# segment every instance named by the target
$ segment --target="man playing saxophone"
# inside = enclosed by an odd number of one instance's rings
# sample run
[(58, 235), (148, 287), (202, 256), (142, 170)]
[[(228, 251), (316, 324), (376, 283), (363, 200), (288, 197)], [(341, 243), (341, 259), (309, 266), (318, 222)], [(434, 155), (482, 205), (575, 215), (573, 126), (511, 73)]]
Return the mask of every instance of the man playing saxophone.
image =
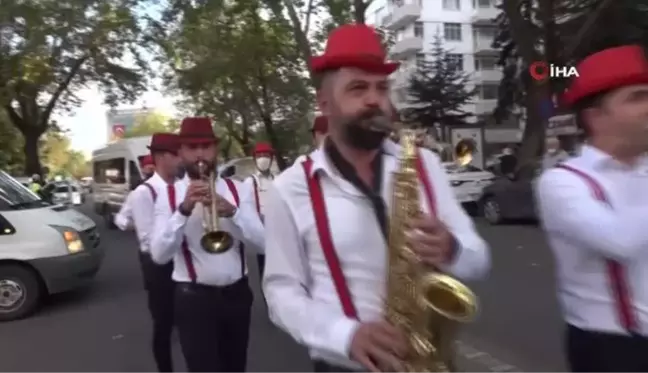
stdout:
[[(384, 300), (389, 269), (386, 245), (390, 223), (387, 219), (391, 199), (392, 173), (398, 170), (400, 147), (388, 139), (389, 131), (373, 129), (377, 123), (388, 123), (392, 113), (387, 76), (397, 69), (398, 64), (385, 62), (385, 54), (376, 31), (366, 25), (344, 25), (331, 33), (323, 56), (315, 57), (311, 62), (313, 73), (322, 75), (322, 83), (317, 92), (319, 109), (328, 118), (329, 130), (323, 145), (311, 153), (305, 162), (295, 164), (279, 176), (269, 191), (266, 218), (266, 270), (263, 284), (271, 319), (294, 338), (309, 348), (316, 371), (401, 371), (408, 344), (403, 330), (386, 321)], [(431, 192), (429, 201), (421, 197), (420, 210), (424, 213), (407, 223), (408, 244), (427, 268), (464, 279), (482, 277), (489, 270), (489, 254), (487, 246), (477, 233), (471, 221), (456, 201), (440, 161), (429, 150), (420, 149), (421, 180), (426, 180), (428, 187), (419, 190)]]
[(181, 346), (188, 370), (192, 372), (244, 372), (246, 365), (252, 295), (247, 278), (247, 268), (241, 240), (253, 243), (253, 247), (263, 248), (263, 229), (252, 200), (244, 197), (252, 193), (242, 189), (242, 184), (215, 176), (217, 140), (209, 118), (185, 118), (182, 122), (178, 137), (180, 142), (179, 153), (186, 172), (185, 178), (168, 185), (156, 202), (154, 227), (151, 243), (151, 256), (156, 263), (164, 263), (173, 259), (174, 267), (172, 278), (176, 282), (175, 305), (175, 317)]

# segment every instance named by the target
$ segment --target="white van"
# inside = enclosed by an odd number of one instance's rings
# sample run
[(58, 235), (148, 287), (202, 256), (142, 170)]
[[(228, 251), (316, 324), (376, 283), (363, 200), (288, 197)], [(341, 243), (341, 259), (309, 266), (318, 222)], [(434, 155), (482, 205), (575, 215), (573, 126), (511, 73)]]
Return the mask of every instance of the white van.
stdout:
[(115, 229), (114, 216), (120, 209), (130, 191), (140, 184), (143, 180), (140, 164), (141, 159), (151, 153), (147, 147), (150, 143), (151, 136), (124, 139), (110, 144), (105, 147), (94, 151), (92, 157), (93, 178), (92, 191), (96, 212), (103, 217), (108, 228)]
[(99, 269), (103, 256), (96, 224), (88, 217), (67, 206), (61, 205), (51, 205), (3, 171), (0, 171), (0, 321), (7, 321), (25, 317), (35, 310), (45, 295), (63, 292), (89, 283), (95, 276)]

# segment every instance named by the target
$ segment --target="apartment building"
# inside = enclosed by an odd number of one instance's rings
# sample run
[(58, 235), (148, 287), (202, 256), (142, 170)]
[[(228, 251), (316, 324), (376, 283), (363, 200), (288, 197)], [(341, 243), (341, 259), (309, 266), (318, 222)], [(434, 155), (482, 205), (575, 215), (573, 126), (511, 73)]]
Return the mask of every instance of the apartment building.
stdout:
[[(387, 29), (393, 33), (395, 42), (390, 51), (390, 58), (402, 62), (400, 69), (392, 75), (393, 99), (397, 109), (407, 107), (407, 80), (419, 63), (429, 57), (434, 39), (437, 35), (442, 39), (444, 46), (472, 78), (472, 86), (477, 88), (478, 94), (473, 103), (466, 108), (469, 112), (475, 112), (476, 120), (487, 117), (495, 107), (501, 72), (496, 65), (498, 52), (491, 47), (497, 30), (494, 19), (500, 12), (495, 6), (497, 0), (374, 0), (367, 10), (366, 18), (368, 23)], [(488, 131), (486, 138), (495, 136), (495, 142), (516, 142), (520, 136), (518, 131)]]

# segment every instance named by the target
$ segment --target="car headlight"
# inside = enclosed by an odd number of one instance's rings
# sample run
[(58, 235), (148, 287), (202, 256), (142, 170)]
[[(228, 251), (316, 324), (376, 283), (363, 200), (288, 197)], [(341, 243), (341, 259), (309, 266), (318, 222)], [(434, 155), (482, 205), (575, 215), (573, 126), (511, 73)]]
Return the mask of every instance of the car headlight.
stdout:
[(77, 231), (67, 227), (51, 226), (61, 233), (63, 237), (68, 253), (73, 254), (78, 253), (84, 250), (84, 245)]

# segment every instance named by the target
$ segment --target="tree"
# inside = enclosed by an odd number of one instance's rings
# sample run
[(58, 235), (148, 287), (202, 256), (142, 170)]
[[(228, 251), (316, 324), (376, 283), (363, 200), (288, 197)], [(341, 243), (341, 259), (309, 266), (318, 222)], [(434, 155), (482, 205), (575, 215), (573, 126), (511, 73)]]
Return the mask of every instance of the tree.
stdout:
[(71, 149), (70, 139), (63, 132), (59, 132), (51, 131), (46, 133), (41, 142), (41, 152), (43, 156), (43, 163), (49, 170), (51, 175), (58, 175), (73, 176), (77, 178), (85, 176), (89, 176), (90, 172), (89, 166), (85, 155), (79, 151)]
[[(532, 81), (528, 73), (528, 66), (535, 61), (545, 61), (559, 65), (574, 64), (587, 55), (610, 46), (632, 43), (648, 45), (648, 1), (644, 0), (544, 0), (540, 1), (524, 0), (503, 0), (501, 6), (502, 12), (496, 20), (499, 30), (493, 45), (500, 50), (500, 63), (504, 73), (501, 81), (497, 108), (494, 113), (496, 121), (502, 120), (509, 116), (516, 107), (523, 107), (526, 112), (526, 124), (521, 146), (519, 166), (523, 166), (542, 152), (545, 122), (551, 114), (551, 110), (546, 109), (551, 97), (560, 94), (564, 91), (567, 81), (552, 80), (547, 84), (537, 84)], [(595, 27), (600, 24), (613, 25), (613, 27)]]
[(134, 125), (124, 134), (125, 138), (151, 135), (157, 132), (175, 132), (178, 127), (178, 122), (163, 114), (155, 112), (138, 115), (135, 119)]
[(10, 174), (18, 176), (24, 174), (24, 152), (22, 151), (23, 139), (20, 133), (11, 123), (5, 114), (4, 110), (0, 109), (0, 150), (0, 170), (4, 170)]
[[(140, 25), (134, 12), (144, 0), (115, 0), (111, 1), (93, 0), (48, 0), (34, 1), (6, 0), (0, 4), (0, 23), (2, 27), (0, 47), (0, 104), (7, 112), (11, 122), (24, 136), (25, 169), (27, 173), (42, 173), (38, 148), (39, 139), (52, 125), (51, 117), (54, 112), (71, 110), (83, 100), (75, 95), (82, 88), (95, 84), (101, 88), (109, 104), (114, 105), (123, 100), (131, 102), (145, 89), (144, 74), (145, 64), (139, 54), (139, 47), (142, 43)], [(132, 60), (129, 65), (123, 64), (123, 60)]]
[(172, 18), (166, 18), (165, 23), (156, 25), (155, 30), (164, 52), (163, 56), (174, 72), (167, 80), (167, 85), (175, 88), (188, 98), (188, 105), (193, 112), (210, 116), (214, 119), (217, 131), (222, 138), (224, 129), (230, 140), (238, 141), (245, 152), (250, 152), (253, 134), (264, 134), (276, 150), (278, 166), (284, 168), (283, 154), (291, 150), (285, 147), (292, 142), (281, 140), (284, 133), (294, 140), (297, 127), (307, 131), (306, 119), (312, 110), (313, 98), (299, 63), (299, 58), (293, 37), (286, 25), (273, 19), (265, 19), (262, 14), (263, 8), (258, 0), (241, 0), (237, 1), (210, 2), (202, 5), (184, 5), (175, 15), (175, 21), (169, 22)]
[(449, 126), (463, 125), (468, 123), (473, 114), (465, 110), (465, 105), (471, 103), (476, 93), (476, 88), (466, 88), (470, 83), (471, 76), (463, 70), (463, 66), (459, 66), (457, 60), (445, 49), (441, 38), (436, 35), (429, 60), (421, 61), (415, 72), (410, 78), (408, 84), (408, 91), (410, 107), (404, 113), (407, 120), (420, 124), (424, 127), (432, 127), (436, 125)]

